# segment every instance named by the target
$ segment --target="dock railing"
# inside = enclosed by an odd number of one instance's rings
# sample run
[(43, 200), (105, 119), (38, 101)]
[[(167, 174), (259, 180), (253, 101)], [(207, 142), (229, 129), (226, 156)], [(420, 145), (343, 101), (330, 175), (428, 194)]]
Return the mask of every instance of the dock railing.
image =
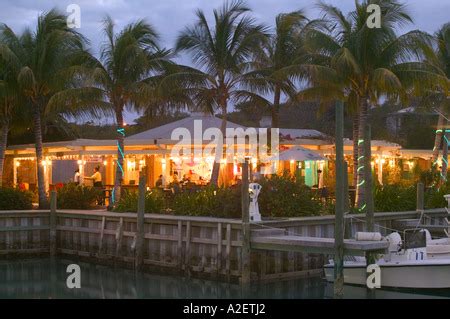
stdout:
[[(103, 263), (119, 263), (135, 267), (137, 257), (142, 259), (142, 267), (169, 273), (176, 273), (228, 280), (241, 279), (243, 269), (242, 250), (243, 245), (242, 220), (210, 217), (200, 217), (154, 214), (144, 214), (142, 256), (136, 252), (138, 222), (137, 213), (120, 213), (97, 211), (60, 210), (52, 205), (53, 215), (47, 210), (13, 211), (0, 211), (0, 258), (9, 258), (19, 255), (49, 254), (54, 250), (55, 254), (89, 259)], [(320, 254), (311, 254), (302, 252), (258, 250), (251, 250), (250, 258), (251, 280), (269, 280), (306, 275), (321, 272), (327, 256)], [(286, 234), (310, 237), (334, 238), (334, 215), (324, 216), (279, 219), (250, 224), (251, 231), (258, 229), (283, 229)], [(387, 212), (375, 213), (375, 230), (385, 234), (393, 231), (393, 221), (401, 219), (416, 219), (421, 213), (415, 210), (405, 212)], [(423, 211), (424, 219), (429, 224), (447, 228), (447, 210), (443, 208)], [(363, 214), (347, 215), (345, 216), (348, 239), (358, 231), (364, 231), (365, 218)]]

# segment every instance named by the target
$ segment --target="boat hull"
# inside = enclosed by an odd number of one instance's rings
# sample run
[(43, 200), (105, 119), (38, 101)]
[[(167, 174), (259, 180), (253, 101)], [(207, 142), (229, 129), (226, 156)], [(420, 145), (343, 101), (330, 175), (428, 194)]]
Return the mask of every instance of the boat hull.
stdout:
[[(436, 261), (424, 263), (403, 263), (384, 265), (380, 264), (381, 278), (381, 287), (414, 288), (428, 288), (433, 289), (450, 288), (450, 260), (434, 260)], [(348, 264), (344, 266), (344, 283), (358, 285), (366, 285), (367, 272), (365, 264)], [(324, 268), (327, 281), (334, 282), (334, 265), (326, 265)]]

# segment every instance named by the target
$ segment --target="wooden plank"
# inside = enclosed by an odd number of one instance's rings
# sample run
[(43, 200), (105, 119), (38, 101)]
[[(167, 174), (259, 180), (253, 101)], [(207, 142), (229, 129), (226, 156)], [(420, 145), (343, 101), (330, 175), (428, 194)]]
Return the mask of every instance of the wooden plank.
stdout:
[(26, 249), (12, 249), (0, 250), (0, 255), (5, 255), (12, 254), (14, 255), (19, 254), (23, 255), (30, 254), (38, 254), (49, 253), (49, 248), (28, 248)]
[(57, 247), (56, 240), (56, 226), (57, 220), (56, 212), (57, 198), (57, 194), (56, 190), (51, 192), (50, 205), (50, 233), (49, 231), (50, 237), (50, 254), (52, 257), (56, 256), (56, 251)]
[[(205, 270), (206, 258), (205, 254), (206, 252), (206, 248), (204, 244), (200, 244), (202, 245), (199, 245), (199, 256), (198, 256), (200, 260), (200, 271), (203, 272), (204, 268)], [(202, 227), (201, 226), (199, 233), (200, 238), (205, 238), (205, 236), (206, 228)]]
[(264, 278), (267, 272), (267, 251), (264, 251), (260, 252), (260, 279)]
[(123, 222), (124, 224), (123, 218), (120, 218), (116, 234), (116, 257), (118, 257), (121, 255), (122, 249), (123, 230)]
[(251, 277), (251, 266), (250, 262), (251, 254), (250, 236), (251, 238), (250, 229), (249, 202), (249, 165), (247, 157), (242, 166), (242, 175), (241, 198), (241, 204), (242, 224), (242, 236), (241, 261), (240, 267), (242, 272), (241, 281), (242, 284), (246, 284), (250, 283)]
[(222, 223), (218, 223), (217, 234), (217, 250), (216, 263), (217, 271), (219, 274), (222, 268)]
[(146, 176), (141, 173), (141, 175), (139, 178), (139, 192), (138, 207), (136, 225), (136, 254), (135, 267), (137, 270), (141, 270), (143, 265), (143, 259), (144, 239), (145, 207), (146, 185)]
[(104, 215), (102, 218), (100, 233), (99, 241), (98, 248), (99, 246), (98, 252), (100, 256), (103, 252), (104, 233), (105, 230), (106, 218)]
[(191, 254), (191, 230), (192, 232), (191, 226), (191, 222), (189, 221), (187, 221), (186, 226), (186, 241), (185, 260), (185, 271), (189, 274), (190, 274)]
[(25, 226), (20, 226), (4, 227), (0, 228), (0, 232), (23, 232), (27, 231), (44, 230), (50, 230), (50, 227), (48, 226), (33, 226), (23, 225)]
[[(253, 249), (262, 249), (280, 251), (295, 251), (315, 253), (330, 254), (334, 254), (334, 238), (303, 237), (297, 236), (283, 236), (281, 237), (262, 237), (253, 239), (251, 245)], [(360, 255), (367, 251), (372, 251), (376, 252), (383, 251), (388, 247), (388, 241), (376, 241), (378, 242), (348, 240), (344, 240), (344, 251), (348, 253)]]
[(288, 271), (290, 272), (294, 272), (295, 270), (295, 252), (290, 251), (286, 254), (288, 254)]
[(228, 280), (230, 280), (231, 260), (231, 225), (229, 224), (227, 224), (226, 229), (226, 254), (225, 258), (226, 262), (225, 268), (226, 270), (226, 274), (228, 278)]
[(182, 257), (182, 244), (183, 240), (182, 225), (182, 221), (180, 220), (178, 221), (177, 234), (177, 254), (178, 266), (181, 271), (182, 267), (182, 262), (183, 264)]

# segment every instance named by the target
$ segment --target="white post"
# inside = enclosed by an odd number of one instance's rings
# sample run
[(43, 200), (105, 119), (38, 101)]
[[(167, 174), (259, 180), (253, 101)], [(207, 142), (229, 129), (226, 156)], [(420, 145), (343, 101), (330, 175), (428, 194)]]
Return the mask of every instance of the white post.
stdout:
[(249, 195), (250, 199), (249, 208), (250, 221), (253, 222), (257, 222), (261, 221), (261, 216), (259, 212), (258, 197), (261, 190), (261, 185), (257, 183), (250, 183), (249, 186)]
[(77, 162), (80, 175), (80, 185), (84, 185), (84, 155), (80, 155), (78, 160)]
[(383, 160), (382, 155), (379, 155), (378, 158), (378, 180), (381, 186), (382, 184), (383, 186)]
[(18, 168), (17, 165), (18, 161), (14, 158), (13, 163), (13, 179), (14, 187), (18, 186), (17, 185), (17, 172)]
[(165, 188), (168, 184), (167, 167), (167, 161), (166, 154), (164, 154), (162, 159), (161, 161), (162, 169), (163, 181), (163, 185)]
[(44, 176), (45, 192), (47, 192), (49, 191), (49, 187), (48, 170), (48, 163), (46, 159), (43, 159), (42, 163), (44, 171)]

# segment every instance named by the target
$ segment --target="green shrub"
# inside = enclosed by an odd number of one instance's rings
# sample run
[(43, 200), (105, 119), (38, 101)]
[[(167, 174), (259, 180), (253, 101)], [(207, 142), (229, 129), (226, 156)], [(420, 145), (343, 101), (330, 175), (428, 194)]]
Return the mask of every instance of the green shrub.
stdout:
[(0, 188), (0, 210), (25, 210), (32, 209), (32, 201), (33, 193), (26, 191), (21, 191), (17, 189), (11, 188)]
[(426, 209), (441, 208), (446, 207), (448, 204), (445, 198), (444, 199), (444, 195), (449, 194), (450, 194), (450, 185), (446, 184), (439, 188), (435, 187), (430, 188), (426, 191), (425, 196), (425, 202), (424, 204)]
[[(416, 209), (417, 187), (415, 186), (404, 186), (397, 184), (393, 185), (387, 185), (375, 187), (374, 192), (374, 202), (376, 211), (390, 212), (401, 211), (411, 211)], [(443, 196), (450, 193), (450, 184), (439, 187), (430, 187), (425, 191), (424, 198), (424, 205), (426, 209), (439, 208), (447, 206), (447, 202)]]
[(287, 175), (283, 176), (275, 175), (268, 179), (262, 179), (259, 183), (262, 187), (258, 201), (259, 203), (259, 209), (262, 216), (279, 217), (295, 217), (321, 215), (322, 214), (329, 213), (332, 207), (313, 199), (313, 195), (310, 188)]
[(77, 185), (73, 183), (69, 183), (58, 189), (57, 200), (57, 207), (61, 209), (89, 209), (95, 207), (97, 203), (102, 197), (102, 191), (98, 189), (93, 187), (89, 187), (81, 185)]
[(410, 211), (416, 209), (416, 186), (403, 186), (397, 184), (393, 185), (388, 185), (378, 186), (380, 185), (374, 187), (374, 201), (375, 211), (382, 212)]
[[(134, 190), (123, 190), (123, 193), (119, 201), (115, 210), (119, 212), (137, 212), (138, 204), (138, 192)], [(159, 213), (163, 210), (165, 205), (164, 198), (162, 191), (155, 189), (150, 192), (146, 192), (145, 205), (145, 213)]]
[(175, 195), (168, 206), (174, 211), (176, 215), (205, 216), (232, 218), (239, 218), (241, 215), (241, 189), (237, 187), (223, 188), (208, 187), (195, 192), (185, 192)]

